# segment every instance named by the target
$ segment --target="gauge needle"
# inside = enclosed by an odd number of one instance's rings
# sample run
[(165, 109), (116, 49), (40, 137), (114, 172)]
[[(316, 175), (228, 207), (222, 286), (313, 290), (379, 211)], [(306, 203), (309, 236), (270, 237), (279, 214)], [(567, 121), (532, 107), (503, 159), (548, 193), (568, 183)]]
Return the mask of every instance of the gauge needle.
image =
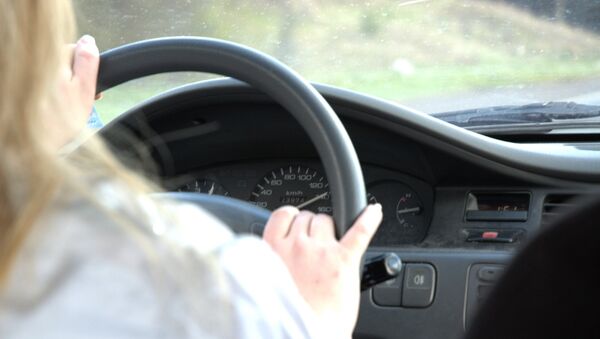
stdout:
[(398, 216), (399, 215), (411, 213), (418, 213), (421, 211), (421, 207), (415, 207), (411, 208), (408, 208), (400, 210), (397, 211)]
[(214, 193), (215, 185), (214, 183), (213, 183), (210, 188), (208, 192), (209, 195), (212, 195)]
[(295, 206), (296, 208), (301, 209), (323, 198), (329, 194), (329, 192), (325, 192), (325, 193), (319, 195), (297, 206)]

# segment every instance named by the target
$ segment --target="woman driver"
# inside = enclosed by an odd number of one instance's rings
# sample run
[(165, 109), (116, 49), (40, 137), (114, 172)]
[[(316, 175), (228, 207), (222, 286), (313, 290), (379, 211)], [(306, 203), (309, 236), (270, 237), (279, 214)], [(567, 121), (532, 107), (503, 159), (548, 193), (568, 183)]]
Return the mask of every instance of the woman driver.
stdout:
[(0, 207), (0, 338), (174, 338), (225, 337), (302, 338), (306, 337), (349, 338), (356, 323), (359, 301), (359, 260), (382, 218), (380, 206), (369, 206), (341, 241), (335, 240), (332, 218), (284, 206), (273, 213), (265, 229), (264, 240), (248, 237), (235, 237), (218, 221), (192, 206), (154, 201), (145, 194), (155, 189), (152, 185), (120, 164), (99, 139), (93, 137), (67, 157), (60, 155), (85, 132), (84, 126), (93, 103), (99, 58), (94, 39), (86, 35), (67, 49), (65, 44), (73, 38), (73, 11), (68, 0), (0, 0)]

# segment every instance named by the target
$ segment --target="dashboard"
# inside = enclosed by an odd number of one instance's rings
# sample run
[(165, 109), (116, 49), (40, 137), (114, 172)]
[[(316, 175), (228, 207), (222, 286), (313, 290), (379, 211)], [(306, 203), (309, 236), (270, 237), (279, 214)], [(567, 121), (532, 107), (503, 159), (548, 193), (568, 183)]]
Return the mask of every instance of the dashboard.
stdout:
[[(397, 338), (400, 328), (404, 336), (412, 338), (458, 338), (463, 335), (477, 309), (516, 252), (566, 210), (577, 205), (577, 196), (600, 192), (600, 140), (580, 140), (572, 136), (550, 141), (531, 136), (524, 142), (522, 136), (498, 135), (493, 139), (463, 130), (394, 104), (350, 92), (316, 85), (338, 114), (351, 138), (360, 160), (368, 194), (365, 200), (382, 203), (384, 220), (366, 255), (367, 259), (392, 251), (405, 262), (401, 276), (363, 293), (355, 339)], [(160, 180), (167, 190), (200, 192), (233, 197), (272, 210), (284, 204), (299, 206), (320, 213), (331, 213), (331, 203), (325, 176), (315, 148), (299, 125), (284, 109), (262, 94), (244, 84), (231, 80), (212, 80), (173, 90), (136, 107), (104, 129), (105, 137), (126, 162), (142, 163), (144, 170)]]
[[(291, 205), (317, 213), (333, 214), (327, 181), (320, 163), (317, 159), (273, 159), (256, 162), (247, 162), (224, 165), (198, 171), (171, 181), (170, 185), (172, 190), (222, 195), (236, 198), (272, 210), (285, 205)], [(363, 171), (368, 194), (366, 198), (369, 203), (380, 203), (383, 208), (384, 219), (372, 243), (377, 246), (391, 246), (405, 244), (419, 244), (427, 234), (433, 211), (433, 188), (419, 179), (397, 172), (371, 165), (365, 165)]]

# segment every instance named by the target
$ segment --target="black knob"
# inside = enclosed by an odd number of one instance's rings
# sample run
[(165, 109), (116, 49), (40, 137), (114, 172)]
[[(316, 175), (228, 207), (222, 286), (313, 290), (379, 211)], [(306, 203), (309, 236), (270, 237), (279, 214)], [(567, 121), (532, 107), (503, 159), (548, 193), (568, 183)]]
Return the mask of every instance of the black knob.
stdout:
[(395, 253), (387, 253), (370, 259), (364, 264), (361, 282), (361, 291), (366, 290), (378, 284), (394, 278), (402, 271), (402, 261)]

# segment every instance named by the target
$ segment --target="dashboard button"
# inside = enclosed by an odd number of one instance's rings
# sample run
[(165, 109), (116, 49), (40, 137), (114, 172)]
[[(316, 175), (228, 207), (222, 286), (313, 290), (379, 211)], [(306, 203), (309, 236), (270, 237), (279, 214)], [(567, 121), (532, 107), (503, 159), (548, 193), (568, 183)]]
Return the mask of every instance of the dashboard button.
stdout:
[(406, 264), (405, 269), (404, 282), (402, 292), (402, 306), (407, 307), (428, 307), (433, 301), (436, 282), (436, 276), (434, 267), (429, 264)]
[(498, 238), (499, 233), (494, 231), (487, 231), (482, 233), (482, 238), (485, 239), (494, 239)]
[(520, 229), (489, 230), (471, 229), (466, 230), (467, 235), (466, 240), (468, 242), (493, 243), (514, 243), (523, 235), (524, 231)]
[(397, 277), (389, 280), (378, 285), (373, 288), (373, 300), (376, 304), (380, 306), (395, 307), (401, 307), (402, 289), (402, 277), (401, 275)]
[(505, 265), (497, 263), (490, 263), (482, 264), (476, 263), (471, 266), (469, 270), (467, 284), (465, 311), (464, 317), (465, 324), (465, 328), (469, 327), (474, 316), (477, 310), (486, 299), (493, 289), (494, 286), (501, 277), (505, 269)]
[(500, 265), (490, 265), (488, 266), (484, 266), (480, 268), (477, 272), (477, 275), (480, 280), (484, 282), (496, 282), (499, 278), (501, 274), (504, 270), (504, 267)]

